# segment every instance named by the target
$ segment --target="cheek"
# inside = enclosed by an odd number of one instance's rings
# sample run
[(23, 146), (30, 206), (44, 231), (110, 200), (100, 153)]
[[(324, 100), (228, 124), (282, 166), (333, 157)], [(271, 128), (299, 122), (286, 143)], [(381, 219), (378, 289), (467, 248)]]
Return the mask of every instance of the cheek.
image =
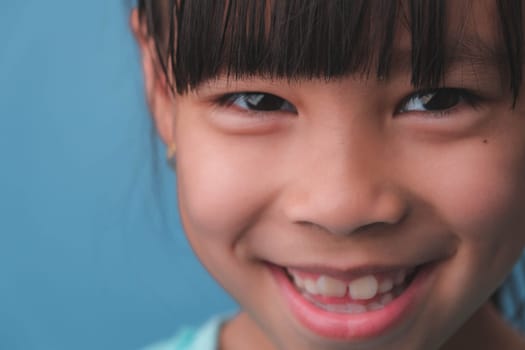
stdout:
[(523, 202), (523, 190), (518, 176), (511, 176), (500, 169), (490, 166), (485, 167), (473, 164), (452, 170), (437, 183), (437, 187), (442, 190), (436, 192), (436, 203), (440, 203), (443, 214), (460, 233), (464, 233), (469, 238), (482, 238), (481, 235), (489, 228), (496, 229), (502, 225), (506, 226), (512, 222), (511, 218), (517, 218), (519, 203)]
[(195, 156), (187, 162), (181, 159), (177, 165), (180, 170), (177, 175), (179, 192), (179, 204), (184, 212), (187, 220), (191, 223), (194, 229), (205, 234), (213, 234), (217, 232), (233, 232), (233, 228), (244, 226), (247, 217), (252, 217), (254, 209), (249, 205), (240, 205), (244, 203), (254, 203), (253, 193), (249, 183), (246, 179), (247, 173), (243, 170), (229, 164), (220, 158), (209, 157), (205, 162)]
[(231, 145), (221, 142), (214, 142), (212, 138), (208, 138), (206, 144), (195, 145), (190, 152), (182, 152), (177, 160), (177, 177), (179, 193), (179, 206), (188, 224), (192, 226), (192, 231), (211, 239), (216, 240), (231, 241), (257, 220), (258, 216), (271, 196), (275, 184), (271, 175), (263, 165), (268, 162), (260, 155), (264, 152), (251, 151), (251, 147), (242, 148), (239, 144)]
[(434, 188), (426, 188), (427, 193), (432, 193), (431, 197), (439, 216), (445, 220), (448, 227), (460, 239), (465, 252), (471, 255), (470, 259), (483, 263), (491, 259), (500, 269), (504, 265), (510, 265), (520, 252), (525, 242), (525, 216), (523, 211), (525, 202), (525, 173), (523, 167), (525, 157), (520, 149), (524, 146), (499, 144), (492, 147), (474, 146), (457, 149), (447, 153), (453, 156), (436, 158), (436, 164), (431, 174), (426, 175), (431, 179), (428, 183)]

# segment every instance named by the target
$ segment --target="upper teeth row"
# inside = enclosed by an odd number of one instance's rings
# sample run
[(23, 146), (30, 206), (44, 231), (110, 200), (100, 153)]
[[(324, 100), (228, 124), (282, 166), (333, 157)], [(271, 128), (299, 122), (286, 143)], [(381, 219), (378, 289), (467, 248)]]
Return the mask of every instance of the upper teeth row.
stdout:
[(393, 289), (394, 285), (401, 285), (404, 281), (408, 271), (401, 270), (393, 277), (383, 277), (380, 282), (377, 277), (373, 275), (367, 275), (353, 280), (349, 282), (344, 282), (326, 275), (321, 275), (315, 280), (308, 278), (304, 278), (291, 272), (295, 285), (313, 295), (320, 295), (330, 297), (344, 297), (348, 294), (353, 300), (367, 300), (373, 298), (379, 293), (384, 293), (389, 292)]

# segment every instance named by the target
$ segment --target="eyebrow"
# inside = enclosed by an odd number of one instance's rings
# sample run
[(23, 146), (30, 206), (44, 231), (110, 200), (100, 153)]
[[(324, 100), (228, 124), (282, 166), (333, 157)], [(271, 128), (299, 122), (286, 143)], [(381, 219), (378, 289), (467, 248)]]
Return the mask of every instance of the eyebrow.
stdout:
[(501, 46), (487, 43), (480, 38), (475, 36), (467, 36), (460, 39), (456, 39), (452, 42), (458, 43), (453, 47), (449, 44), (444, 46), (446, 54), (445, 61), (446, 65), (460, 64), (465, 62), (478, 64), (482, 65), (499, 66), (505, 62), (507, 55), (506, 50)]

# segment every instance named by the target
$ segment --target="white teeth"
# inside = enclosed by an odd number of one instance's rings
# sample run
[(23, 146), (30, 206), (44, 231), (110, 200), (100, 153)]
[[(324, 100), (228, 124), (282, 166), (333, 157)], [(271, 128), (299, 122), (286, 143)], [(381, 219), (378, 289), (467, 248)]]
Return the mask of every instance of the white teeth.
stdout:
[(367, 310), (369, 311), (373, 311), (381, 309), (384, 307), (383, 304), (375, 302), (373, 302), (367, 305)]
[(304, 288), (304, 280), (299, 277), (300, 276), (294, 275), (292, 277), (295, 285), (300, 288)]
[(366, 312), (366, 308), (364, 305), (356, 304), (347, 304), (346, 306), (345, 304), (346, 312), (351, 313), (361, 313)]
[(308, 280), (304, 280), (304, 287), (307, 292), (311, 294), (315, 295), (319, 294), (317, 287), (317, 285), (315, 281), (306, 279)]
[(333, 278), (323, 275), (317, 280), (317, 289), (321, 295), (332, 297), (342, 297), (346, 295), (347, 291), (347, 285), (343, 282)]
[[(302, 276), (298, 273), (289, 272), (290, 276), (297, 287), (304, 297), (314, 304), (323, 309), (330, 312), (353, 314), (376, 311), (381, 309), (390, 303), (400, 294), (405, 290), (403, 286), (408, 275), (412, 274), (412, 270), (401, 270), (389, 275), (388, 277), (384, 275), (377, 277), (373, 275), (366, 275), (349, 282), (345, 282), (326, 275), (320, 275), (313, 277), (310, 275)], [(355, 300), (368, 300), (368, 302), (362, 303), (354, 303), (349, 300), (343, 304), (339, 303), (333, 303), (319, 300), (319, 296), (343, 298), (346, 297)]]
[(385, 278), (379, 285), (378, 290), (379, 288), (379, 293), (383, 293), (388, 292), (391, 290), (392, 290), (394, 283), (392, 279), (390, 278)]
[(352, 299), (359, 300), (363, 300), (370, 299), (376, 295), (378, 291), (378, 282), (376, 278), (372, 275), (368, 275), (357, 279), (349, 283), (349, 289), (350, 295)]
[(343, 282), (328, 276), (322, 275), (315, 281), (311, 279), (303, 279), (297, 275), (293, 275), (294, 284), (301, 289), (305, 290), (309, 293), (313, 295), (321, 295), (329, 297), (344, 297), (347, 293), (347, 285)]
[[(325, 275), (321, 275), (317, 278), (307, 277), (302, 277), (298, 274), (290, 273), (294, 283), (299, 289), (304, 291), (311, 295), (319, 295), (327, 297), (336, 297), (341, 298), (347, 296), (355, 300), (371, 300), (379, 294), (379, 302), (375, 301), (365, 307), (369, 310), (375, 310), (391, 302), (394, 297), (393, 292), (397, 291), (405, 282), (406, 278), (411, 272), (407, 269), (398, 271), (389, 277), (385, 276), (378, 278), (373, 275), (367, 275), (356, 279), (350, 282), (344, 282), (335, 278)], [(400, 292), (394, 295), (396, 296), (402, 292)]]
[(366, 312), (368, 309), (366, 306), (358, 304), (348, 303), (350, 304), (338, 305), (320, 305), (320, 307), (327, 311), (332, 312), (351, 314), (357, 314)]

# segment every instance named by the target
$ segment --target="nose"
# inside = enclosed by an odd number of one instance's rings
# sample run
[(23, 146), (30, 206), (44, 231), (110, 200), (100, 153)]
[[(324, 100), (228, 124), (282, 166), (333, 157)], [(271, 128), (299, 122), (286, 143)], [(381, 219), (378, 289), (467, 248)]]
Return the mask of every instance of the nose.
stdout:
[(353, 234), (375, 226), (387, 227), (401, 222), (409, 211), (408, 200), (405, 196), (400, 186), (396, 184), (395, 175), (390, 171), (385, 158), (389, 158), (393, 155), (383, 151), (384, 147), (380, 146), (370, 147), (365, 152), (363, 146), (370, 143), (370, 139), (363, 144), (356, 140), (344, 143), (344, 148), (339, 141), (338, 146), (330, 152), (325, 149), (322, 153), (323, 146), (310, 157), (309, 170), (302, 170), (302, 175), (297, 178), (286, 203), (286, 215), (293, 223), (314, 226), (332, 234), (341, 235)]

